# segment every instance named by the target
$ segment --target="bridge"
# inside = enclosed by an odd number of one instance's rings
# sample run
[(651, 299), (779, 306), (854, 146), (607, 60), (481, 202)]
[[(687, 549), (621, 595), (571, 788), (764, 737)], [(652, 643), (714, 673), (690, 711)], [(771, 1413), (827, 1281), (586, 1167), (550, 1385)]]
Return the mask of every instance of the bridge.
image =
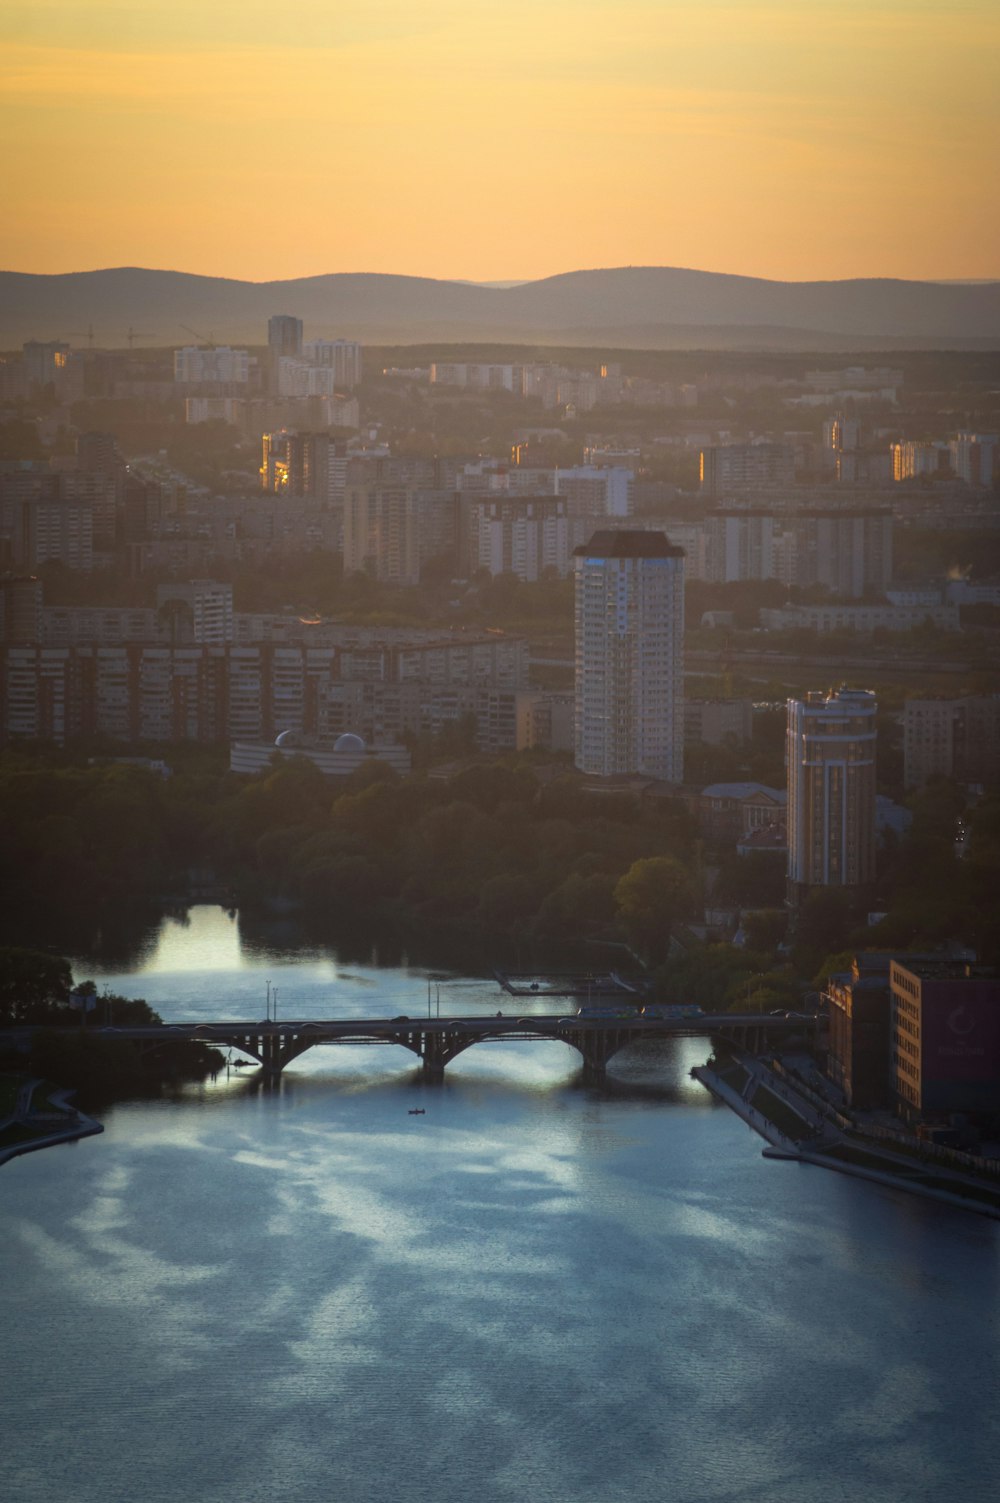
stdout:
[(500, 1016), (399, 1017), (319, 1021), (295, 1021), (168, 1023), (147, 1026), (87, 1028), (88, 1035), (134, 1041), (142, 1051), (172, 1041), (192, 1041), (236, 1050), (258, 1061), (267, 1077), (276, 1077), (294, 1060), (316, 1046), (404, 1046), (420, 1059), (426, 1082), (442, 1082), (446, 1066), (470, 1046), (499, 1041), (559, 1041), (577, 1050), (582, 1058), (584, 1079), (589, 1082), (603, 1081), (609, 1060), (623, 1048), (642, 1040), (692, 1036), (727, 1037), (756, 1053), (769, 1041), (816, 1029), (815, 1018), (755, 1013), (728, 1013), (671, 1019), (636, 1017), (602, 1018), (544, 1015), (517, 1018)]

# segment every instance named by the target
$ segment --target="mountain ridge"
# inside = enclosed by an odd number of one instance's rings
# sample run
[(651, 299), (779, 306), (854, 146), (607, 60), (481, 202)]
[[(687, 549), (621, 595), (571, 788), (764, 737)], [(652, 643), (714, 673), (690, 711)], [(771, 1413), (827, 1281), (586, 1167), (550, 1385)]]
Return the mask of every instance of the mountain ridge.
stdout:
[(9, 349), (28, 339), (68, 339), (79, 346), (92, 325), (97, 346), (122, 346), (129, 330), (137, 342), (172, 347), (196, 339), (264, 345), (268, 316), (287, 312), (304, 319), (307, 337), (349, 337), (371, 343), (474, 342), (605, 344), (619, 348), (648, 348), (654, 330), (668, 331), (672, 347), (698, 348), (706, 336), (712, 348), (800, 349), (1000, 347), (1000, 282), (921, 282), (885, 277), (789, 282), (685, 268), (635, 267), (583, 269), (502, 287), (401, 274), (352, 272), (261, 282), (139, 267), (119, 267), (49, 275), (0, 271), (0, 344)]

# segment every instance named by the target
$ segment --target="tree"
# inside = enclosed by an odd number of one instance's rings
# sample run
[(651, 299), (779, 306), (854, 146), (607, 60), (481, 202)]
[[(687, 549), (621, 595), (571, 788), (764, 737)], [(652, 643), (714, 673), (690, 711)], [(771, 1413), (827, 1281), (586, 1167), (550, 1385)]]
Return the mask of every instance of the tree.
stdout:
[(0, 947), (0, 1022), (9, 1025), (52, 1021), (66, 1006), (72, 984), (72, 976), (69, 962), (61, 957), (18, 947)]
[(691, 886), (686, 869), (674, 856), (659, 856), (636, 860), (615, 887), (614, 896), (620, 921), (630, 941), (651, 959), (660, 960), (668, 953), (671, 931), (679, 920), (688, 914), (692, 903)]

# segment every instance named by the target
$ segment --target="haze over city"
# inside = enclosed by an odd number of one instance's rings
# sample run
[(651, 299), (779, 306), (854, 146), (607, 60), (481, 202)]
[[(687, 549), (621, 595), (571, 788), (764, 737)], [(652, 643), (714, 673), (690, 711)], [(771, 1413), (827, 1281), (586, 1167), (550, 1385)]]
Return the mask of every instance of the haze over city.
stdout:
[(345, 271), (387, 272), (481, 281), (536, 278), (588, 266), (670, 265), (790, 280), (877, 276), (954, 279), (996, 277), (1000, 221), (994, 179), (998, 144), (995, 60), (1000, 48), (1000, 14), (992, 0), (874, 0), (837, 3), (626, 0), (620, 5), (572, 0), (431, 0), (424, 5), (378, 0), (350, 9), (307, 0), (288, 15), (259, 0), (239, 4), (114, 0), (10, 0), (0, 15), (2, 121), (6, 204), (0, 259), (7, 269), (51, 273), (137, 264), (258, 281)]
[(5, 1498), (25, 1503), (978, 1503), (995, 1493), (1000, 1307), (1000, 263), (998, 0), (368, 0), (352, 7), (327, 0), (6, 0), (0, 18), (0, 943), (0, 1326)]

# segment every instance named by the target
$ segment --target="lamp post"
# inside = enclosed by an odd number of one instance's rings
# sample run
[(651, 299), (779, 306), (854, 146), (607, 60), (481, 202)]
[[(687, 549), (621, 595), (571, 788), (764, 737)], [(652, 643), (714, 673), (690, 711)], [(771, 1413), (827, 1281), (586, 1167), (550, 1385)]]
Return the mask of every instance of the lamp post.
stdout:
[(266, 1020), (271, 1021), (271, 983), (269, 979), (266, 982)]

